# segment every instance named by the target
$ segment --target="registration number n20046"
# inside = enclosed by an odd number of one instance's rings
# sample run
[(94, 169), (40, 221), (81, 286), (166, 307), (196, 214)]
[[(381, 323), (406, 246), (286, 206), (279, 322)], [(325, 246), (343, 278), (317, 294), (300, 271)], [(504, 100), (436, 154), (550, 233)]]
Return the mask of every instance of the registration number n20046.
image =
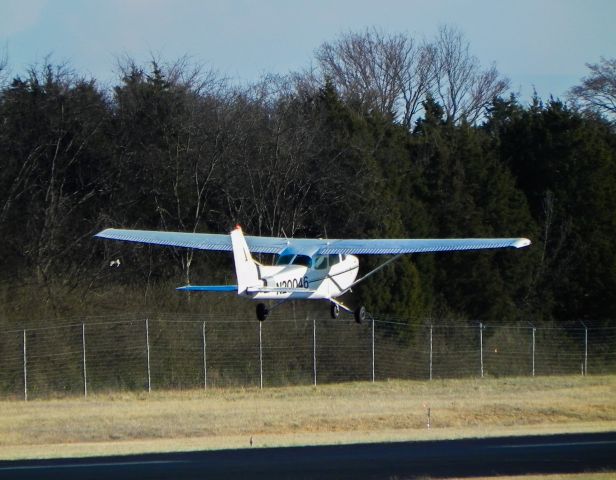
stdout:
[(277, 288), (309, 288), (309, 282), (307, 276), (286, 280), (281, 281), (276, 283)]

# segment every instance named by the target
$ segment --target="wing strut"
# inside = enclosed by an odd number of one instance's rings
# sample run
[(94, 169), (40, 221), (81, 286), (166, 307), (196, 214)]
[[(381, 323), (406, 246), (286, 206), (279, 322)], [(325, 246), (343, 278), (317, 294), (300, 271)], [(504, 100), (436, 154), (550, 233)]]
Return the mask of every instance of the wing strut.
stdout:
[(341, 295), (349, 291), (358, 284), (371, 276), (375, 273), (394, 261), (405, 253), (399, 253), (381, 264), (360, 278), (358, 279), (340, 294)]

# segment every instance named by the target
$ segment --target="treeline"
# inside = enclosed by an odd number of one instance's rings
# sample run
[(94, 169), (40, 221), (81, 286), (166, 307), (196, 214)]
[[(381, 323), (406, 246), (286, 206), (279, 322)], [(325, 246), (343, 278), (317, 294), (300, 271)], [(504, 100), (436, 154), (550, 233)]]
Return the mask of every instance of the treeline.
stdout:
[[(459, 31), (446, 27), (432, 41), (418, 41), (406, 35), (387, 35), (374, 30), (347, 34), (317, 49), (314, 70), (283, 76), (269, 76), (250, 86), (240, 86), (185, 59), (169, 64), (156, 60), (145, 66), (124, 58), (116, 86), (108, 89), (51, 61), (3, 83), (0, 89), (0, 249), (2, 321), (7, 326), (23, 320), (33, 303), (49, 305), (50, 316), (75, 315), (109, 291), (138, 294), (157, 285), (234, 281), (225, 255), (101, 242), (91, 236), (105, 226), (224, 233), (238, 223), (250, 234), (297, 237), (431, 237), (528, 236), (534, 244), (524, 251), (419, 255), (401, 260), (372, 278), (354, 296), (371, 310), (417, 323), (428, 317), (505, 321), (612, 321), (616, 305), (616, 134), (607, 114), (591, 104), (535, 99), (527, 106), (508, 93), (508, 81), (492, 67), (483, 70)], [(167, 304), (169, 310), (192, 300), (187, 295)], [(159, 297), (156, 308), (166, 309)], [(109, 266), (118, 258), (120, 267)]]

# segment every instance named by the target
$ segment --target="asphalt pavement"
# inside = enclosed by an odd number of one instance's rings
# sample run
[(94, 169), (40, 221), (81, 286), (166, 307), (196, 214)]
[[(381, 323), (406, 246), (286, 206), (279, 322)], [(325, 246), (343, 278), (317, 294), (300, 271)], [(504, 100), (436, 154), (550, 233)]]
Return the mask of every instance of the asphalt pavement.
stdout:
[(277, 448), (255, 448), (249, 449), (64, 459), (15, 461), (0, 461), (0, 479), (224, 479), (228, 480), (241, 478), (260, 479), (286, 478), (353, 479), (373, 479), (430, 477), (434, 478), (524, 474), (529, 473), (575, 473), (599, 471), (616, 471), (616, 432), (575, 434), (438, 441), (404, 442)]

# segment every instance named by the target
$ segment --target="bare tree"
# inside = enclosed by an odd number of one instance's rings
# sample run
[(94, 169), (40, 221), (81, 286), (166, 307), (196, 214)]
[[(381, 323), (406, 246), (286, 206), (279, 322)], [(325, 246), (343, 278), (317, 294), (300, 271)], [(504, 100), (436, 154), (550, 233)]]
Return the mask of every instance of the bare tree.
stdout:
[(3, 116), (0, 137), (7, 148), (3, 161), (2, 192), (0, 196), (0, 228), (7, 222), (20, 226), (19, 235), (6, 239), (31, 264), (37, 280), (45, 283), (52, 273), (72, 269), (64, 278), (66, 285), (76, 286), (86, 270), (80, 258), (85, 258), (82, 242), (93, 233), (86, 219), (95, 210), (96, 198), (99, 193), (100, 161), (106, 152), (99, 150), (105, 119), (105, 98), (93, 81), (78, 77), (65, 66), (53, 66), (47, 62), (40, 67), (31, 67), (27, 79), (16, 78), (2, 99)]
[(325, 43), (317, 50), (316, 55), (323, 77), (334, 82), (343, 98), (384, 114), (396, 116), (399, 102), (403, 95), (402, 80), (409, 80), (409, 63), (416, 55), (414, 41), (403, 35), (386, 35), (373, 28), (361, 33), (348, 33), (343, 35), (334, 43)]
[(436, 50), (432, 44), (424, 41), (419, 46), (415, 46), (415, 42), (409, 38), (408, 40), (409, 48), (406, 49), (406, 57), (405, 62), (406, 66), (401, 73), (400, 83), (403, 101), (403, 106), (402, 123), (409, 129), (411, 128), (416, 114), (420, 111), (427, 94), (433, 86), (436, 79), (435, 59), (436, 55)]
[[(188, 231), (202, 231), (209, 219), (208, 202), (226, 148), (234, 141), (231, 134), (235, 130), (228, 128), (228, 98), (231, 94), (226, 79), (214, 71), (189, 63), (189, 57), (183, 57), (171, 63), (163, 63), (153, 57), (151, 61), (151, 70), (148, 74), (130, 58), (126, 57), (118, 60), (118, 67), (123, 79), (123, 86), (116, 88), (116, 102), (118, 111), (123, 112), (122, 121), (141, 132), (154, 130), (158, 133), (142, 142), (123, 149), (123, 154), (127, 159), (140, 158), (137, 162), (137, 174), (141, 168), (140, 164), (154, 162), (154, 168), (166, 172), (155, 176), (160, 182), (146, 193), (147, 198), (152, 198), (158, 222), (164, 229)], [(179, 249), (174, 252), (181, 265), (185, 280), (189, 283), (194, 252), (189, 249)]]
[(583, 77), (581, 85), (574, 86), (569, 92), (569, 97), (576, 103), (580, 104), (584, 108), (605, 115), (614, 122), (616, 119), (616, 58), (608, 59), (602, 57), (600, 63), (596, 64), (586, 64), (591, 73), (589, 77)]
[(7, 48), (5, 47), (0, 50), (0, 88), (4, 86), (7, 79), (9, 75), (8, 66), (8, 57)]
[(475, 123), (483, 114), (485, 107), (489, 105), (494, 98), (504, 93), (509, 85), (508, 79), (501, 78), (494, 65), (485, 71), (481, 69), (478, 59), (469, 53), (469, 44), (459, 30), (444, 25), (439, 30), (435, 44), (435, 84), (432, 94), (439, 102), (444, 109), (447, 121), (455, 123), (464, 120), (470, 123)]
[(448, 121), (455, 122), (463, 120), (473, 123), (479, 119), (494, 97), (501, 95), (508, 87), (508, 81), (500, 76), (494, 65), (483, 71), (478, 60), (469, 53), (469, 44), (458, 30), (445, 26), (440, 29), (435, 42), (419, 41), (405, 34), (384, 34), (375, 29), (369, 29), (360, 33), (346, 33), (333, 43), (324, 43), (316, 52), (322, 83), (325, 79), (332, 81), (344, 100), (369, 111), (377, 111), (396, 119), (410, 129), (428, 93), (443, 106)]
[(227, 159), (228, 180), (224, 186), (228, 212), (231, 220), (241, 221), (254, 232), (260, 234), (294, 236), (304, 225), (304, 221), (309, 211), (309, 195), (312, 180), (308, 166), (307, 157), (313, 149), (314, 135), (304, 111), (304, 106), (298, 96), (296, 79), (284, 77), (269, 76), (237, 93), (234, 103), (236, 125), (229, 127), (239, 132), (232, 152)]
[[(186, 57), (166, 68), (166, 76), (173, 88), (183, 92), (184, 112), (175, 119), (174, 131), (165, 136), (165, 153), (172, 172), (171, 180), (175, 207), (174, 222), (184, 231), (196, 232), (202, 229), (208, 215), (207, 203), (226, 148), (233, 141), (232, 130), (226, 127), (228, 120), (226, 101), (228, 94), (227, 81), (212, 70), (205, 70), (198, 66), (189, 69)], [(194, 249), (179, 251), (186, 282), (190, 283), (190, 271), (194, 256)]]

